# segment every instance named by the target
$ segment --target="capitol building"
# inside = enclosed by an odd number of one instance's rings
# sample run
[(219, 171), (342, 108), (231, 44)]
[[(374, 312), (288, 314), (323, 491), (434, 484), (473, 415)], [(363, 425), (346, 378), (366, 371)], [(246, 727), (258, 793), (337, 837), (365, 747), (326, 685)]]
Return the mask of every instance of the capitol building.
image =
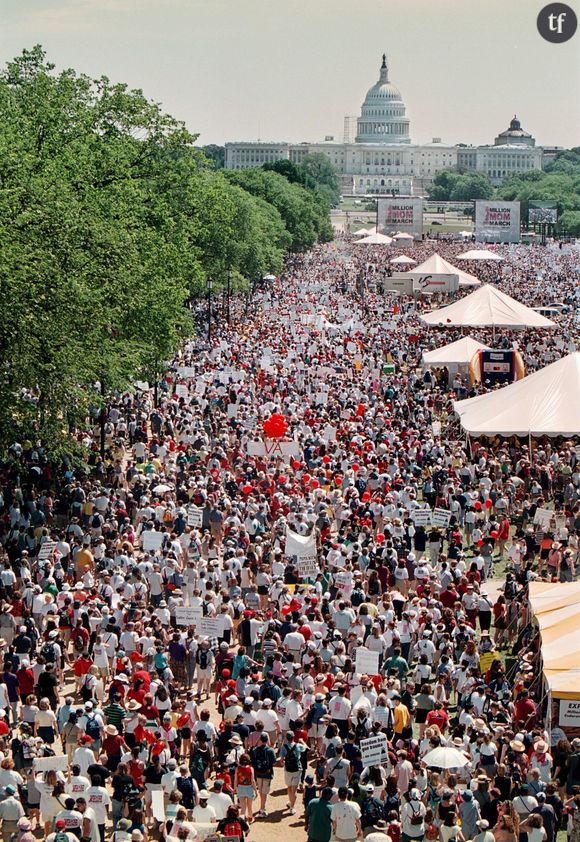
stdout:
[(541, 169), (558, 152), (556, 147), (545, 148), (537, 147), (534, 138), (523, 130), (517, 116), (512, 119), (508, 128), (495, 137), (493, 144), (476, 146), (462, 144), (446, 145), (438, 138), (425, 145), (414, 145), (410, 133), (410, 122), (404, 100), (397, 86), (390, 81), (387, 57), (383, 55), (378, 79), (367, 93), (356, 121), (356, 136), (350, 137), (349, 118), (345, 118), (345, 136), (342, 144), (331, 137), (320, 143), (248, 142), (234, 142), (225, 144), (225, 168), (232, 169), (259, 167), (268, 162), (285, 159), (298, 164), (310, 153), (322, 153), (328, 157), (339, 173), (343, 193), (353, 195), (423, 195), (436, 174), (441, 170), (478, 171), (487, 174), (495, 186), (513, 174)]

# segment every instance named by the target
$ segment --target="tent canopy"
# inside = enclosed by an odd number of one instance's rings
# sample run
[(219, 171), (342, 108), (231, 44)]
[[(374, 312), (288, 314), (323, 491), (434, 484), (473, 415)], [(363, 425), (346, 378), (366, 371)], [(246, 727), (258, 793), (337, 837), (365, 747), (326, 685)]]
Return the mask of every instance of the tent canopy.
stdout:
[(378, 233), (373, 233), (359, 240), (356, 243), (356, 245), (366, 244), (371, 245), (388, 245), (392, 243), (392, 238), (382, 234)]
[(580, 669), (577, 665), (577, 618), (580, 607), (580, 582), (566, 583), (554, 583), (535, 581), (529, 583), (529, 601), (542, 635), (542, 656), (545, 680), (554, 698), (580, 699)]
[(471, 337), (464, 337), (456, 341), (428, 352), (423, 353), (422, 358), (422, 362), (425, 367), (434, 366), (432, 367), (455, 365), (468, 365), (476, 352), (480, 350), (484, 350), (488, 347)]
[(414, 240), (414, 239), (413, 235), (405, 232), (397, 232), (397, 233), (393, 235), (393, 239), (398, 240)]
[(495, 391), (469, 399), (454, 402), (454, 410), (459, 416), (463, 429), (473, 435), (491, 436), (495, 435), (510, 436), (560, 436), (571, 437), (580, 436), (580, 352), (575, 352), (516, 382)]
[(401, 255), (390, 260), (390, 264), (415, 264), (417, 261), (405, 255)]
[(437, 253), (433, 253), (430, 257), (418, 266), (411, 270), (415, 273), (428, 274), (436, 275), (437, 274), (457, 274), (459, 278), (459, 285), (464, 287), (469, 286), (478, 286), (482, 283), (478, 278), (451, 264)]
[[(555, 323), (517, 301), (490, 284), (486, 284), (469, 295), (449, 305), (422, 316), (420, 320), (429, 325), (446, 327), (496, 327), (516, 329), (523, 329), (532, 327), (541, 328), (555, 328)], [(425, 271), (420, 267), (416, 267), (413, 271)]]
[(367, 228), (362, 228), (355, 231), (352, 235), (352, 236), (357, 237), (365, 237), (373, 233), (377, 233), (375, 228), (365, 229)]
[(499, 262), (504, 260), (501, 256), (487, 249), (472, 249), (457, 256), (457, 259), (477, 261), (495, 261)]

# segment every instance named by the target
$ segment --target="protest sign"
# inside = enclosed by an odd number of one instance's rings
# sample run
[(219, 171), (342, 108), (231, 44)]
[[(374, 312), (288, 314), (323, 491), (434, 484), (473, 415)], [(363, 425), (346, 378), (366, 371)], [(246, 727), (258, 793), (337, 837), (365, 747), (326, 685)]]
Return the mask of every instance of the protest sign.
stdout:
[(151, 809), (153, 817), (160, 822), (165, 822), (164, 793), (162, 789), (151, 791)]
[(319, 566), (316, 557), (299, 557), (295, 566), (299, 575), (301, 578), (314, 577), (320, 572)]
[(69, 767), (68, 763), (68, 759), (66, 755), (57, 755), (49, 757), (38, 757), (33, 759), (33, 765), (35, 772), (45, 772), (51, 770), (67, 772)]
[(436, 527), (445, 527), (449, 525), (451, 514), (449, 510), (441, 508), (435, 507), (433, 510), (431, 518), (432, 525)]
[(414, 510), (413, 515), (413, 519), (416, 526), (426, 526), (431, 525), (431, 511), (429, 507), (424, 508), (418, 508)]
[(195, 528), (201, 528), (203, 520), (203, 510), (199, 508), (194, 506), (189, 506), (187, 514), (187, 522), (188, 526)]
[(364, 647), (360, 646), (356, 650), (355, 668), (357, 673), (363, 674), (376, 675), (379, 673), (379, 653), (370, 651)]
[(146, 530), (141, 535), (143, 551), (154, 551), (160, 548), (166, 535), (166, 533), (157, 532), (153, 530)]
[(54, 551), (58, 543), (51, 541), (47, 541), (41, 545), (37, 556), (37, 560), (40, 561), (44, 560), (51, 559)]
[(177, 384), (175, 387), (175, 394), (180, 398), (187, 398), (189, 394), (187, 385), (183, 384)]
[(387, 736), (382, 733), (360, 741), (360, 746), (362, 758), (362, 766), (367, 767), (374, 765), (379, 765), (388, 760), (387, 741)]
[(554, 515), (554, 511), (547, 509), (538, 507), (535, 513), (533, 523), (540, 526), (544, 531), (549, 531), (551, 524), (552, 518)]
[(206, 617), (202, 616), (196, 624), (196, 630), (201, 637), (206, 636), (210, 638), (216, 638), (221, 635), (223, 626), (220, 618), (214, 617)]
[(203, 613), (201, 607), (175, 607), (175, 619), (178, 626), (198, 625), (203, 616)]

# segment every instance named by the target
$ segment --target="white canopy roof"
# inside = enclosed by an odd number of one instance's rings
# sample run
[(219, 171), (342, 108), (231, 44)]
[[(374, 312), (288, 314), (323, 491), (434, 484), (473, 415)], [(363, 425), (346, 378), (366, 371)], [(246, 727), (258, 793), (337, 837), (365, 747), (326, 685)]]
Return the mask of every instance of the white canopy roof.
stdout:
[(367, 244), (370, 245), (388, 245), (392, 243), (392, 238), (382, 234), (378, 233), (373, 233), (368, 236), (358, 240), (355, 245)]
[(422, 354), (422, 361), (424, 366), (444, 366), (462, 364), (469, 364), (475, 353), (488, 347), (471, 337), (467, 336), (447, 345), (438, 348)]
[(462, 427), (470, 434), (488, 436), (498, 435), (507, 436), (580, 436), (580, 352), (575, 352), (516, 382), (496, 391), (465, 400), (454, 402), (454, 408), (460, 418)]
[(413, 235), (406, 232), (397, 232), (393, 237), (393, 239), (398, 240), (412, 240), (414, 239)]
[(411, 270), (415, 273), (430, 274), (457, 274), (459, 277), (459, 286), (479, 286), (481, 282), (478, 278), (451, 264), (437, 253), (434, 253), (422, 263)]
[(401, 255), (390, 260), (390, 264), (415, 264), (417, 261), (412, 258), (405, 255)]
[(365, 237), (377, 231), (376, 230), (375, 228), (365, 229), (367, 228), (362, 228), (355, 231), (352, 235), (352, 236), (357, 237)]
[(503, 261), (503, 258), (499, 255), (487, 249), (472, 249), (457, 256), (457, 259), (479, 261)]
[[(421, 319), (425, 324), (446, 327), (494, 327), (522, 329), (529, 327), (546, 328), (556, 327), (553, 322), (507, 295), (491, 284), (485, 284), (469, 295), (447, 306), (422, 316)], [(419, 266), (412, 271), (423, 271)]]

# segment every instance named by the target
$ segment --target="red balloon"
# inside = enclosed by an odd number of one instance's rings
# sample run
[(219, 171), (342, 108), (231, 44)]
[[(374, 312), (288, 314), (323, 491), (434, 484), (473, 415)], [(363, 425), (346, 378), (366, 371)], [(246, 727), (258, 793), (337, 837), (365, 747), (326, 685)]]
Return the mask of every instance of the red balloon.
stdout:
[(288, 425), (284, 416), (279, 413), (273, 413), (269, 418), (262, 422), (263, 428), (268, 438), (273, 439), (282, 438), (288, 431)]
[(485, 506), (488, 510), (489, 509), (492, 507), (492, 501), (489, 499), (485, 501)]
[(331, 461), (329, 456), (327, 455), (326, 455), (322, 457), (322, 462), (325, 464), (329, 464), (330, 462)]
[(301, 462), (297, 460), (293, 460), (291, 464), (292, 464), (292, 468), (295, 470), (298, 470), (301, 466)]
[(335, 478), (335, 482), (337, 486), (341, 485), (343, 480), (343, 477), (339, 475), (338, 474)]
[(242, 488), (242, 492), (245, 494), (250, 494), (252, 490), (252, 486), (249, 484), (245, 484)]
[(376, 539), (377, 543), (382, 544), (385, 540), (385, 535), (382, 533), (378, 533), (376, 537)]
[(283, 485), (284, 484), (286, 483), (286, 477), (283, 475), (279, 475), (278, 480), (279, 483)]
[(364, 416), (365, 410), (364, 406), (363, 404), (359, 404), (357, 408), (357, 412), (356, 413), (358, 417)]
[(490, 534), (491, 538), (496, 539), (499, 537), (499, 534), (497, 530), (494, 530), (490, 532)]
[(483, 544), (484, 543), (482, 539), (479, 539), (477, 542), (477, 546), (481, 547)]
[(302, 481), (307, 484), (310, 482), (311, 478), (311, 477), (309, 474), (305, 473), (302, 477)]
[(362, 496), (362, 498), (361, 498), (363, 502), (367, 502), (371, 499), (371, 495), (370, 492), (366, 491), (365, 491)]
[(352, 466), (352, 468), (355, 473), (359, 471), (360, 467), (358, 463), (353, 463)]
[(474, 507), (477, 511), (481, 511), (482, 507), (482, 505), (480, 501), (476, 501)]
[(315, 478), (314, 477), (311, 481), (310, 486), (311, 484), (311, 488), (316, 489), (320, 486), (319, 480)]

